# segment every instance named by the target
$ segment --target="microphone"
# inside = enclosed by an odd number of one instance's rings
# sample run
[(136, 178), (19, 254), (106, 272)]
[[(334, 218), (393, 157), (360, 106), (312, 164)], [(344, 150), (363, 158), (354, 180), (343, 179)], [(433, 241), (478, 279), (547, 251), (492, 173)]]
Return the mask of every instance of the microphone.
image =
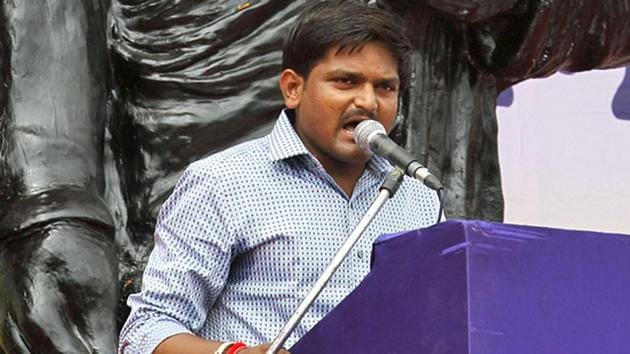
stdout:
[(443, 187), (439, 180), (429, 172), (427, 168), (420, 164), (414, 157), (388, 137), (383, 125), (374, 120), (365, 120), (358, 124), (354, 131), (354, 140), (361, 148), (367, 152), (373, 153), (386, 159), (395, 166), (403, 170), (406, 174), (419, 180), (428, 187), (437, 191), (443, 189)]

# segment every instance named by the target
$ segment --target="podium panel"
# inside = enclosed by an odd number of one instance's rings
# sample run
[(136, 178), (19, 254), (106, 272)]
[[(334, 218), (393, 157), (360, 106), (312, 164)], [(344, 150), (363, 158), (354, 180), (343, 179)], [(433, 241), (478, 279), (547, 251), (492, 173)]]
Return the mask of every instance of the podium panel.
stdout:
[(630, 353), (630, 236), (626, 235), (564, 230), (487, 222), (453, 220), (429, 228), (405, 233), (381, 236), (374, 244), (372, 270), (358, 287), (306, 335), (291, 348), (292, 354), (353, 353), (406, 353), (531, 354)]

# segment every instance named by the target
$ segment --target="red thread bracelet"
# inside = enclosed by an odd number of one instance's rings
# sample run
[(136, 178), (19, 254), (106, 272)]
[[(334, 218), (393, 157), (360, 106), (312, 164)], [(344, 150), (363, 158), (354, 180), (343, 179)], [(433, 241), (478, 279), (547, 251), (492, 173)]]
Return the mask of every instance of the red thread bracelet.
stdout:
[(248, 347), (247, 346), (245, 343), (241, 342), (237, 342), (230, 346), (230, 347), (227, 353), (225, 354), (233, 354), (237, 353), (240, 349), (244, 349)]

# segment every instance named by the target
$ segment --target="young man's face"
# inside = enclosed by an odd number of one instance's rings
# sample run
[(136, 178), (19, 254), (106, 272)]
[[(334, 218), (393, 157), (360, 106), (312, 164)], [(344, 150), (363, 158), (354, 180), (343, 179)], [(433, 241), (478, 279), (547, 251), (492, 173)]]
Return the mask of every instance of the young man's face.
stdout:
[(291, 96), (291, 90), (285, 90), (285, 105), (296, 110), (296, 118), (295, 129), (307, 148), (322, 164), (325, 168), (336, 168), (351, 165), (363, 166), (370, 157), (354, 141), (353, 131), (358, 123), (369, 118), (379, 120), (389, 132), (392, 128), (397, 112), (399, 85), (397, 58), (380, 42), (368, 42), (359, 50), (349, 53), (345, 50), (337, 54), (337, 47), (330, 48), (322, 60), (315, 65), (306, 80), (298, 75), (297, 84), (293, 87), (295, 95)]

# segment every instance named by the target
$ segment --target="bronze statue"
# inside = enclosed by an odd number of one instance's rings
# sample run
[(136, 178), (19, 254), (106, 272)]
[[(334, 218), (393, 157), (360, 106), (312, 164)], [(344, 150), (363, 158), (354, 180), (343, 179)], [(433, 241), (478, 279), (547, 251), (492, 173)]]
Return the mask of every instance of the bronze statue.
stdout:
[[(191, 161), (244, 140), (265, 134), (282, 105), (275, 77), (280, 70), (280, 52), (283, 36), (294, 17), (307, 5), (307, 0), (288, 0), (177, 2), (162, 0), (131, 0), (39, 1), (18, 0), (0, 2), (0, 110), (0, 261), (3, 271), (0, 276), (0, 353), (115, 352), (117, 329), (126, 316), (125, 297), (139, 288), (142, 270), (151, 247), (154, 218), (183, 168)], [(378, 0), (374, 6), (389, 7), (401, 15), (415, 46), (415, 81), (404, 97), (396, 137), (438, 176), (447, 187), (447, 216), (501, 221), (503, 214), (495, 113), (496, 97), (501, 90), (527, 78), (548, 76), (559, 70), (575, 71), (623, 66), (630, 63), (630, 28), (624, 21), (630, 14), (630, 0), (436, 0), (398, 1)]]

